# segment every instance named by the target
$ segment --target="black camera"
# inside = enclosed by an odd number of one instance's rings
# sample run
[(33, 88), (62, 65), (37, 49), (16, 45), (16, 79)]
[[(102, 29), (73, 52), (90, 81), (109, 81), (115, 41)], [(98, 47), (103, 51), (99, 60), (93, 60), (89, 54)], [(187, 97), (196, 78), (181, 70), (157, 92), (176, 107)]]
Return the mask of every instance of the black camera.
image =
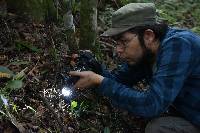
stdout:
[(63, 81), (62, 95), (64, 96), (65, 100), (69, 100), (74, 98), (77, 94), (75, 91), (75, 89), (73, 87), (75, 83), (79, 80), (79, 77), (75, 76), (68, 75), (69, 71), (92, 71), (98, 74), (100, 74), (102, 73), (101, 64), (100, 64), (92, 53), (88, 51), (80, 51), (78, 56), (75, 60), (75, 66), (69, 66), (65, 68), (65, 74), (61, 74)]

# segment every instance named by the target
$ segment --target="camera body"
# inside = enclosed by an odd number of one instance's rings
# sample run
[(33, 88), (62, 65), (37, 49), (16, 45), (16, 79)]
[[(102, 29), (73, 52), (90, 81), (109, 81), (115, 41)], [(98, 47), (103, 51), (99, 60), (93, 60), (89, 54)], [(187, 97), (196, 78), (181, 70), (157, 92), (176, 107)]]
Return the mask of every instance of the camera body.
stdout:
[[(86, 51), (81, 51), (80, 50), (79, 55), (75, 60), (75, 66), (67, 68), (67, 72), (65, 73), (68, 73), (70, 71), (92, 71), (98, 74), (101, 74), (102, 72), (101, 64), (99, 63), (95, 57), (95, 55), (90, 52)], [(69, 75), (66, 75), (65, 79), (67, 84), (69, 84), (73, 83), (73, 84), (77, 81), (78, 81), (79, 78), (78, 77), (74, 77)]]
[(77, 95), (74, 88), (73, 87), (76, 82), (81, 78), (77, 76), (72, 76), (68, 74), (71, 71), (92, 71), (98, 74), (100, 74), (102, 70), (101, 69), (101, 64), (100, 64), (92, 53), (87, 51), (80, 51), (79, 55), (75, 60), (75, 65), (73, 67), (71, 66), (65, 68), (65, 73), (67, 74), (61, 74), (63, 80), (62, 84), (63, 82), (62, 94), (64, 95), (65, 99), (71, 99), (75, 97)]

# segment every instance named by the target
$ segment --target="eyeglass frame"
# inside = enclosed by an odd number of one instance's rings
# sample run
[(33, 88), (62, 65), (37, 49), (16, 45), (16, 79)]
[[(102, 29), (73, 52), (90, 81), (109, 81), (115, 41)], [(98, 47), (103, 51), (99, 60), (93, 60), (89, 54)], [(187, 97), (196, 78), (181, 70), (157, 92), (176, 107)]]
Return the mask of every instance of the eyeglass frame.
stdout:
[[(123, 40), (125, 41), (119, 39), (122, 37), (118, 37), (117, 39), (114, 39), (114, 48), (117, 49), (115, 48), (119, 47), (123, 49), (126, 49), (128, 45), (137, 35), (138, 34), (134, 34), (133, 38), (132, 36), (131, 39), (127, 40)], [(120, 43), (119, 44), (119, 42), (120, 42)]]

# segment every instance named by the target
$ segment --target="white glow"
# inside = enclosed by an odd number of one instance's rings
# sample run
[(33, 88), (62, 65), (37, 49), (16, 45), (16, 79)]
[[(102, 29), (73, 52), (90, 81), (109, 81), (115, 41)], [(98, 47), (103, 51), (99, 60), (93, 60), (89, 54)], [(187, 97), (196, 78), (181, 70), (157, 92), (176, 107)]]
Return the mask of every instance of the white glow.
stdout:
[(66, 87), (65, 86), (62, 90), (62, 94), (67, 97), (71, 96), (72, 94), (72, 92), (70, 88)]

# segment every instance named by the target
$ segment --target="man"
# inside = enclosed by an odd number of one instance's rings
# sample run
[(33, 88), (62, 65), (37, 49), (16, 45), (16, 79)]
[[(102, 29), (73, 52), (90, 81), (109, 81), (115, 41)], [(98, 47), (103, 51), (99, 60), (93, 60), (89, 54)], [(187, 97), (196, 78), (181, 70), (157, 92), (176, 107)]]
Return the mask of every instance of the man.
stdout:
[[(112, 28), (105, 32), (102, 36), (111, 37), (116, 40), (116, 51), (120, 59), (125, 60), (117, 72), (111, 73), (105, 70), (100, 75), (90, 71), (78, 72), (72, 72), (69, 74), (76, 76), (80, 76), (80, 80), (75, 85), (76, 88), (98, 87), (98, 92), (105, 96), (109, 97), (115, 105), (131, 112), (135, 115), (147, 118), (154, 118), (147, 126), (145, 130), (146, 133), (177, 133), (181, 132), (196, 133), (200, 133), (200, 57), (200, 37), (189, 31), (171, 28), (164, 24), (158, 22), (156, 18), (155, 4), (151, 3), (131, 3), (121, 8), (115, 12), (112, 17)], [(144, 78), (148, 79), (150, 76), (149, 85), (146, 91), (137, 91), (133, 85), (139, 80)], [(172, 104), (175, 108), (183, 117), (159, 117), (159, 115), (167, 110)]]

